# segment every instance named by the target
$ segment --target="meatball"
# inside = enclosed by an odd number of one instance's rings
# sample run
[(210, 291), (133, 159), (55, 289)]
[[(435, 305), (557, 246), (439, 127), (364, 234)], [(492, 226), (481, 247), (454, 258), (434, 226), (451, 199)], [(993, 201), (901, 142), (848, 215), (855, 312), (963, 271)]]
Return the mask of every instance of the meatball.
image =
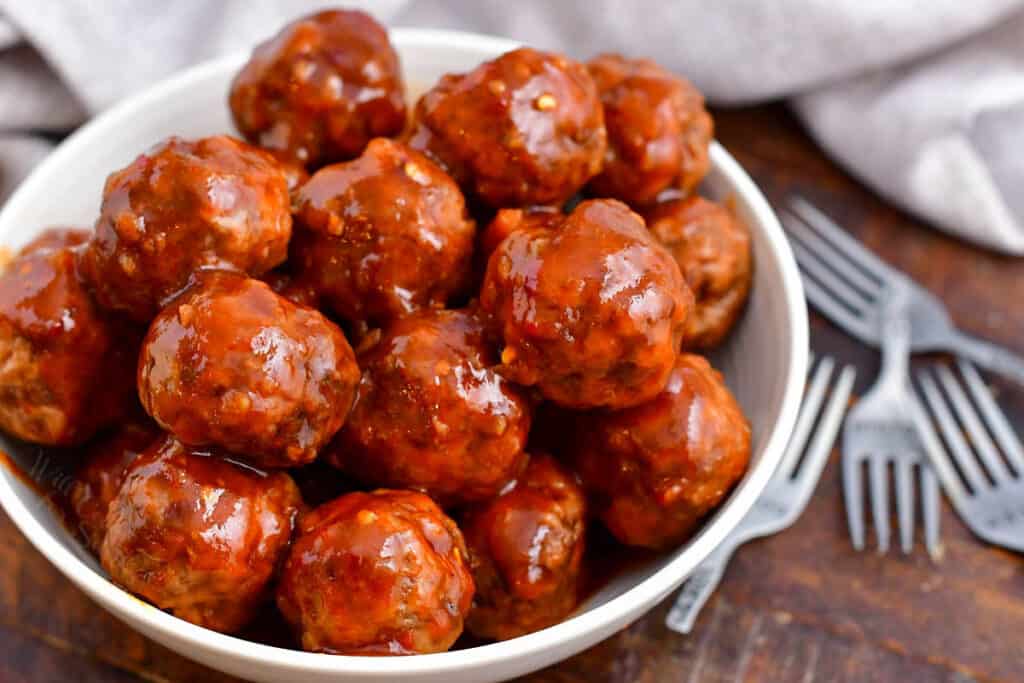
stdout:
[(84, 269), (100, 304), (147, 324), (165, 301), (185, 287), (194, 270), (206, 268), (236, 269), (257, 277), (285, 260), (291, 232), (290, 204), (286, 172), (269, 154), (224, 135), (191, 141), (171, 137), (107, 179), (95, 234), (84, 256)]
[(353, 10), (329, 10), (314, 14), (289, 24), (270, 40), (256, 47), (251, 58), (232, 83), (228, 101), (237, 127), (249, 140), (264, 147), (292, 157), (309, 168), (358, 156), (372, 137), (399, 135), (406, 123), (405, 95), (398, 55), (390, 43), (385, 29), (366, 13)]
[(81, 243), (81, 231), (50, 231), (31, 243), (9, 263), (0, 276), (0, 429), (22, 440), (47, 445), (65, 446), (82, 443), (103, 427), (118, 422), (130, 412), (134, 403), (133, 367), (141, 332), (107, 316), (93, 301), (79, 277), (77, 264), (79, 252), (73, 245)]
[(496, 359), (485, 337), (484, 325), (476, 316), (465, 311), (439, 310), (423, 312), (397, 321), (385, 330), (379, 341), (359, 356), (362, 376), (349, 420), (324, 455), (329, 461), (361, 481), (374, 485), (423, 490), (446, 506), (493, 497), (520, 472), (527, 459), (523, 451), (529, 430), (531, 407), (519, 391), (490, 369)]
[(220, 632), (235, 632), (245, 625), (270, 595), (270, 583), (286, 552), (302, 499), (292, 479), (284, 473), (261, 473), (205, 452), (192, 450), (169, 436), (153, 444), (134, 461), (108, 511), (107, 528), (100, 554), (102, 565), (115, 583), (182, 619)]
[(466, 511), (461, 528), (465, 534), (476, 590), (473, 607), (467, 621), (467, 629), (477, 637), (504, 640), (538, 630), (559, 622), (575, 608), (579, 596), (580, 568), (583, 555), (586, 516), (583, 492), (575, 478), (548, 455), (533, 455), (527, 468), (513, 486), (493, 501)]
[(99, 553), (106, 531), (106, 518), (110, 503), (116, 497), (128, 469), (139, 455), (158, 438), (158, 432), (152, 425), (142, 422), (129, 422), (108, 437), (90, 446), (85, 454), (83, 466), (76, 472), (69, 496), (70, 505), (78, 524), (79, 529), (91, 548)]
[(559, 203), (571, 197), (600, 170), (607, 143), (602, 110), (595, 85), (584, 66), (561, 55), (521, 48), (484, 63), (468, 74), (447, 74), (418, 101), (409, 144), (435, 157), (465, 188), (469, 188), (483, 201), (496, 207)]
[(608, 146), (601, 173), (591, 180), (588, 190), (597, 196), (614, 197), (637, 205), (653, 201), (662, 190), (672, 187), (691, 192), (707, 173), (709, 166), (709, 143), (713, 134), (713, 121), (704, 107), (703, 95), (686, 80), (669, 72), (649, 59), (626, 59), (618, 54), (600, 55), (587, 64), (589, 71), (597, 85), (603, 106), (608, 139)]
[(459, 636), (474, 593), (473, 580), (467, 565), (465, 544), (459, 529), (426, 495), (408, 491), (378, 490), (370, 493), (356, 492), (343, 495), (304, 516), (283, 570), (277, 593), (278, 608), (300, 637), (302, 647), (309, 651), (357, 655), (398, 655), (446, 651)]
[(197, 276), (195, 285), (171, 302), (155, 319), (144, 341), (138, 367), (139, 396), (146, 410), (159, 424), (190, 446), (216, 446), (258, 467), (280, 467), (307, 464), (343, 424), (351, 406), (359, 374), (353, 352), (340, 329), (315, 310), (297, 305), (274, 293), (266, 283), (233, 273), (208, 271)]
[(486, 261), (504, 239), (514, 231), (525, 228), (539, 228), (556, 229), (566, 217), (557, 207), (537, 206), (524, 209), (500, 209), (488, 225), (481, 233), (478, 241), (480, 256)]
[(702, 356), (681, 354), (664, 390), (648, 403), (612, 413), (592, 414), (580, 420), (573, 460), (598, 514), (615, 537), (624, 544), (664, 550), (689, 538), (702, 518), (717, 506), (744, 473), (750, 459), (751, 435), (747, 420), (720, 376)]
[(672, 199), (655, 205), (646, 215), (650, 230), (672, 253), (697, 300), (688, 321), (683, 347), (696, 350), (711, 350), (722, 342), (741, 314), (751, 288), (752, 276), (751, 238), (747, 226), (725, 207), (697, 196), (682, 199)]
[(591, 200), (580, 203), (555, 232), (545, 228), (519, 229), (506, 238), (491, 256), (481, 292), (481, 308), (493, 317), (505, 344), (498, 371), (515, 383), (537, 387), (544, 397), (567, 408), (619, 408), (646, 402), (662, 389), (675, 361), (693, 297), (670, 253), (651, 236), (640, 217), (615, 200)]
[(359, 159), (321, 169), (299, 190), (296, 200), (297, 229), (290, 260), (298, 278), (307, 282), (339, 316), (351, 321), (379, 324), (422, 307), (440, 306), (465, 287), (472, 257), (475, 225), (468, 215), (462, 193), (451, 178), (423, 155), (389, 139), (373, 140)]

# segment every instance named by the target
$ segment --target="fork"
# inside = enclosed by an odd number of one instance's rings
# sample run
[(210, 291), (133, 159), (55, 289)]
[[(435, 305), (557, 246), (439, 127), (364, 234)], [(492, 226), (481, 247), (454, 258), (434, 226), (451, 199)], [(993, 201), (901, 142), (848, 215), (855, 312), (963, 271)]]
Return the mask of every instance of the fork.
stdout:
[(908, 299), (908, 313), (911, 329), (911, 348), (914, 352), (943, 351), (963, 356), (983, 367), (1024, 385), (1024, 358), (996, 344), (973, 337), (956, 329), (945, 307), (939, 299), (898, 270), (887, 265), (820, 211), (803, 199), (795, 196), (781, 216), (802, 273), (807, 299), (830, 319), (863, 342), (876, 347), (880, 345), (880, 302), (890, 292), (899, 292)]
[[(778, 532), (790, 526), (801, 514), (810, 498), (833, 446), (852, 389), (855, 373), (854, 367), (846, 366), (840, 372), (826, 404), (825, 400), (835, 365), (833, 358), (825, 357), (820, 362), (807, 388), (795, 426), (786, 450), (776, 470), (761, 496), (740, 523), (715, 551), (697, 567), (684, 585), (675, 603), (666, 617), (666, 627), (684, 635), (691, 631), (700, 611), (721, 580), (730, 557), (739, 546), (750, 540)], [(808, 445), (816, 418), (817, 429)]]
[(936, 441), (922, 437), (919, 430), (920, 410), (911, 386), (908, 371), (910, 348), (910, 324), (906, 316), (908, 302), (901, 289), (888, 293), (882, 304), (881, 334), (883, 359), (881, 372), (876, 384), (850, 409), (843, 432), (842, 443), (843, 490), (853, 546), (862, 551), (865, 543), (862, 476), (865, 463), (868, 470), (868, 490), (878, 550), (881, 554), (888, 550), (890, 538), (889, 501), (889, 469), (892, 467), (901, 549), (908, 554), (913, 546), (914, 504), (913, 469), (918, 467), (926, 549), (934, 559), (939, 555), (939, 499), (938, 484), (932, 468), (927, 466), (926, 451), (936, 448)]
[(958, 361), (960, 383), (948, 366), (941, 365), (931, 372), (922, 370), (918, 376), (920, 388), (952, 456), (933, 460), (934, 467), (942, 481), (946, 493), (962, 519), (977, 536), (993, 544), (1024, 553), (1024, 447), (976, 370), (968, 362)]

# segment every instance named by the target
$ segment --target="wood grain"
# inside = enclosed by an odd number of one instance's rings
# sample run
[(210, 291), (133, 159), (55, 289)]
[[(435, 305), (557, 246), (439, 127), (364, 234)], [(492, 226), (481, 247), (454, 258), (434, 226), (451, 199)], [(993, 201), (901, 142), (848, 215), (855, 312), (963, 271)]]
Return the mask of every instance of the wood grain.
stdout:
[[(942, 520), (943, 558), (934, 565), (919, 547), (913, 555), (856, 553), (848, 545), (835, 452), (808, 510), (790, 531), (741, 547), (691, 637), (675, 635), (663, 627), (668, 601), (616, 636), (575, 657), (524, 679), (523, 683), (754, 681), (808, 683), (812, 681), (1012, 681), (1024, 678), (1024, 578), (1020, 556), (990, 548), (975, 540), (946, 506)], [(1024, 352), (1024, 260), (1012, 260), (969, 247), (928, 228), (882, 201), (840, 170), (819, 151), (784, 107), (778, 105), (717, 113), (718, 136), (777, 205), (796, 192), (827, 211), (875, 251), (940, 295), (964, 328)], [(4, 516), (0, 515), (0, 681), (234, 681), (193, 663), (140, 636), (90, 602), (39, 555)], [(812, 319), (813, 348), (858, 366), (858, 392), (874, 379), (879, 359), (816, 316)], [(1024, 391), (997, 383), (993, 385), (1016, 425), (1024, 425)]]

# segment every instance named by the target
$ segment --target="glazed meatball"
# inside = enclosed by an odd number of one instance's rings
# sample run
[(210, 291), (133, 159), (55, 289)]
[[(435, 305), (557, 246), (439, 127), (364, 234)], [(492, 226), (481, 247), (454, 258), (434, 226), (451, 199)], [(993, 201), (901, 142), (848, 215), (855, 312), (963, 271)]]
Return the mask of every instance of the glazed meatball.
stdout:
[(399, 59), (389, 40), (385, 29), (366, 13), (352, 10), (330, 10), (317, 13), (289, 24), (270, 40), (256, 47), (251, 58), (232, 83), (229, 102), (236, 125), (249, 140), (261, 146), (290, 156), (311, 168), (358, 156), (371, 138), (382, 136), (394, 136), (401, 132), (406, 122), (406, 106)]
[(674, 199), (659, 203), (646, 214), (649, 229), (672, 253), (697, 300), (688, 321), (683, 343), (684, 349), (711, 350), (723, 341), (741, 314), (751, 288), (752, 274), (751, 238), (747, 226), (725, 207), (697, 196), (682, 199)]
[(566, 217), (557, 207), (538, 206), (521, 209), (500, 209), (487, 226), (481, 233), (478, 241), (480, 256), (486, 261), (498, 246), (508, 235), (517, 230), (525, 228), (539, 228), (556, 229)]
[(359, 356), (362, 376), (349, 420), (325, 454), (328, 460), (361, 481), (374, 485), (423, 490), (446, 506), (493, 497), (520, 472), (526, 461), (524, 449), (530, 425), (530, 405), (519, 391), (490, 369), (496, 359), (485, 337), (484, 325), (476, 316), (465, 311), (426, 311), (397, 321), (385, 330), (379, 341)]
[(450, 297), (464, 288), (472, 257), (475, 225), (468, 215), (462, 193), (451, 178), (426, 157), (393, 140), (379, 139), (372, 141), (361, 158), (321, 169), (299, 190), (296, 201), (297, 229), (290, 262), (298, 277), (307, 282), (338, 315), (350, 321), (379, 324), (422, 307), (443, 306)]
[(182, 619), (221, 632), (235, 632), (245, 625), (270, 595), (270, 582), (286, 553), (301, 500), (296, 484), (285, 473), (263, 473), (204, 452), (192, 450), (169, 436), (153, 444), (134, 461), (108, 511), (106, 532), (100, 551), (101, 563), (115, 583)]
[(158, 438), (158, 431), (151, 424), (144, 422), (129, 422), (108, 437), (90, 446), (85, 453), (83, 466), (76, 472), (69, 496), (69, 502), (83, 536), (94, 551), (99, 552), (106, 532), (106, 518), (110, 503), (116, 497), (128, 469), (139, 455)]
[(426, 495), (408, 491), (377, 490), (371, 493), (354, 492), (342, 496), (304, 516), (284, 568), (277, 593), (277, 606), (298, 635), (304, 650), (355, 655), (400, 655), (446, 651), (460, 635), (474, 595), (473, 580), (467, 565), (465, 544), (459, 529)]
[(534, 455), (514, 486), (489, 503), (466, 511), (461, 528), (465, 533), (476, 590), (473, 606), (467, 621), (467, 629), (479, 638), (506, 640), (558, 623), (575, 608), (579, 595), (580, 570), (584, 547), (585, 519), (584, 494), (574, 477), (548, 455)]
[(294, 466), (308, 463), (343, 424), (351, 406), (359, 374), (352, 350), (341, 331), (315, 310), (299, 306), (274, 293), (266, 283), (233, 273), (208, 271), (197, 276), (195, 285), (171, 302), (155, 319), (144, 341), (138, 367), (139, 396), (146, 410), (159, 424), (190, 446), (216, 446), (258, 467)]
[(486, 62), (467, 74), (447, 75), (418, 101), (409, 143), (438, 160), (460, 183), (485, 202), (495, 207), (561, 203), (576, 193), (600, 169), (607, 144), (602, 111), (595, 84), (583, 66), (563, 56), (522, 48)]
[(567, 408), (620, 408), (648, 401), (662, 389), (675, 361), (693, 297), (671, 255), (650, 234), (640, 217), (615, 200), (583, 201), (555, 231), (543, 228), (517, 230), (504, 240), (490, 258), (481, 293), (480, 307), (494, 318), (505, 344), (498, 371), (515, 383), (537, 387), (544, 397)]
[(573, 460), (600, 518), (621, 543), (655, 549), (667, 549), (687, 539), (704, 516), (717, 506), (745, 472), (750, 457), (751, 435), (747, 420), (719, 374), (701, 356), (681, 354), (664, 390), (648, 403), (612, 413), (590, 415), (580, 420)]
[(164, 302), (185, 287), (194, 271), (205, 268), (235, 269), (258, 277), (286, 259), (291, 230), (288, 178), (280, 165), (267, 153), (224, 135), (192, 141), (170, 138), (107, 179), (95, 234), (84, 256), (84, 269), (100, 304), (148, 324)]
[(603, 106), (608, 143), (602, 172), (592, 179), (588, 188), (595, 196), (612, 197), (635, 204), (652, 202), (661, 191), (671, 187), (691, 192), (707, 173), (709, 166), (709, 143), (713, 134), (713, 121), (705, 108), (702, 94), (686, 80), (669, 72), (649, 59), (626, 59), (618, 54), (598, 56), (588, 64), (589, 71), (597, 85)]
[(133, 369), (141, 332), (107, 316), (94, 302), (78, 275), (78, 249), (71, 245), (82, 243), (80, 231), (50, 231), (31, 243), (9, 263), (0, 276), (0, 429), (23, 440), (46, 445), (66, 446), (82, 443), (103, 427), (117, 422), (130, 412), (134, 403)]

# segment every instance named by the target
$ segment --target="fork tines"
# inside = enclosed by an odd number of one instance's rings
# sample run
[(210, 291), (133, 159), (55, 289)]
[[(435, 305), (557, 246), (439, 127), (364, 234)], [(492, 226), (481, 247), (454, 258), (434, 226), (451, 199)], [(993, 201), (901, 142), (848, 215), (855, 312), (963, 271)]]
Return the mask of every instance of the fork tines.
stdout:
[(836, 363), (832, 357), (826, 356), (822, 357), (815, 368), (815, 355), (811, 352), (808, 362), (808, 380), (802, 404), (786, 451), (773, 477), (807, 484), (811, 490), (815, 486), (826, 461), (845, 412), (855, 377), (855, 369), (851, 366), (845, 366), (835, 373)]
[(940, 459), (934, 464), (950, 500), (973, 531), (987, 540), (1017, 550), (1024, 550), (1024, 447), (975, 368), (963, 360), (957, 362), (957, 373), (944, 364), (918, 374), (919, 384), (930, 414), (948, 448), (950, 460)]
[[(919, 380), (926, 400), (934, 415), (943, 437), (952, 452), (961, 474), (972, 492), (981, 490), (994, 483), (1005, 479), (1010, 475), (1007, 466), (998, 453), (995, 445), (981, 423), (977, 413), (950, 369), (945, 366), (938, 366), (930, 373), (924, 370), (919, 373)], [(972, 454), (972, 449), (964, 432), (974, 446), (978, 456), (977, 461)]]
[[(864, 495), (869, 498), (879, 554), (887, 552), (890, 544), (890, 474), (892, 479), (901, 552), (909, 554), (913, 547), (915, 508), (915, 495), (914, 476), (916, 472), (925, 547), (932, 558), (937, 559), (941, 551), (939, 537), (939, 514), (940, 506), (939, 487), (933, 470), (925, 460), (915, 461), (906, 457), (885, 458), (876, 456), (856, 458), (847, 456), (848, 448), (844, 446), (843, 461), (843, 485), (847, 519), (854, 550), (863, 551), (866, 546), (867, 527), (864, 512)], [(866, 476), (868, 485), (866, 489), (864, 468), (868, 470)]]
[(798, 263), (804, 275), (805, 292), (812, 303), (838, 322), (862, 334), (870, 334), (866, 313), (878, 307), (886, 286), (897, 277), (892, 269), (855, 240), (822, 212), (799, 197), (791, 199), (788, 210), (781, 211), (781, 217)]

